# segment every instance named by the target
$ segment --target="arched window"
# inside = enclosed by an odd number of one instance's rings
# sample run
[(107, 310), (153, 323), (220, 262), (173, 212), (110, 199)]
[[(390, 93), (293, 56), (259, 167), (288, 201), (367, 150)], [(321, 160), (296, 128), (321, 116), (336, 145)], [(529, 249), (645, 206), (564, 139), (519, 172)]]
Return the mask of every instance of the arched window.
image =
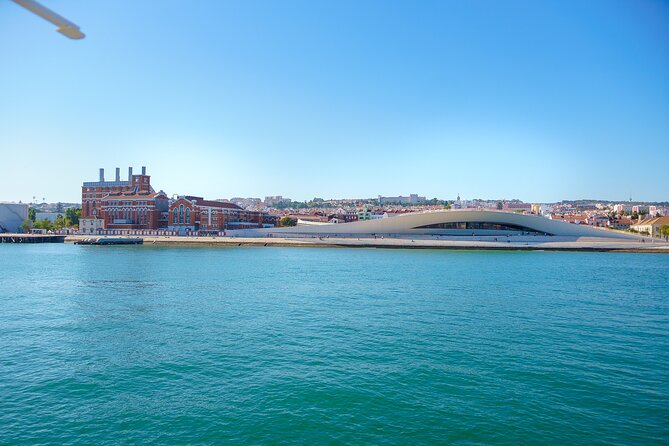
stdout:
[(189, 225), (190, 223), (190, 215), (191, 213), (190, 208), (186, 208), (186, 221)]
[(179, 206), (179, 223), (182, 224), (184, 223), (184, 208), (183, 204)]
[(178, 213), (177, 208), (174, 208), (173, 211), (173, 224), (177, 224), (178, 222)]

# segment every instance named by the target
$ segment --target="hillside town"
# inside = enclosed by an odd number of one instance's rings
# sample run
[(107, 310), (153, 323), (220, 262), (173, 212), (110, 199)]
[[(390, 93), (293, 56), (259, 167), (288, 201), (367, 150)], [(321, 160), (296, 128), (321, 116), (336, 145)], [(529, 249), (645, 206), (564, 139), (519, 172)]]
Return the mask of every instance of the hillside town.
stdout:
[(637, 233), (660, 238), (669, 237), (669, 203), (634, 202), (631, 198), (624, 202), (593, 200), (563, 201), (555, 203), (528, 203), (518, 199), (461, 199), (459, 192), (454, 199), (442, 198), (430, 198), (416, 194), (404, 196), (379, 196), (372, 198), (325, 199), (317, 197), (307, 201), (296, 201), (280, 195), (260, 197), (205, 198), (197, 195), (169, 195), (162, 190), (155, 190), (144, 166), (138, 174), (129, 166), (127, 176), (122, 179), (120, 168), (116, 168), (114, 178), (106, 178), (104, 169), (100, 169), (97, 181), (83, 181), (81, 188), (81, 203), (40, 203), (33, 197), (33, 203), (0, 203), (0, 232), (18, 232), (111, 235), (225, 235), (228, 230), (301, 225), (335, 224), (391, 218), (401, 214), (450, 209), (467, 209), (488, 210), (540, 215), (546, 218), (578, 225), (587, 225)]

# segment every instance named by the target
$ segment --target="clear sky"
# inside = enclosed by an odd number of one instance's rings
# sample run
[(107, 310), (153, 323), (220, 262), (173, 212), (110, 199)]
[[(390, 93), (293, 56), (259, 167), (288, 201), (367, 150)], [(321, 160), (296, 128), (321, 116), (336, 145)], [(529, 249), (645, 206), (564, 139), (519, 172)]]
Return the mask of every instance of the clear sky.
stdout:
[(80, 26), (87, 37), (77, 42), (55, 33), (54, 26), (11, 2), (2, 0), (0, 6), (0, 200), (80, 201), (81, 182), (97, 180), (99, 166), (112, 178), (114, 167), (147, 167), (155, 188), (171, 193), (214, 197), (283, 195), (294, 199), (360, 197), (416, 193), (439, 198), (519, 198), (530, 202), (580, 198), (669, 200), (669, 2), (657, 0), (519, 1), (480, 0), (398, 1), (299, 1), (41, 0), (46, 5)]

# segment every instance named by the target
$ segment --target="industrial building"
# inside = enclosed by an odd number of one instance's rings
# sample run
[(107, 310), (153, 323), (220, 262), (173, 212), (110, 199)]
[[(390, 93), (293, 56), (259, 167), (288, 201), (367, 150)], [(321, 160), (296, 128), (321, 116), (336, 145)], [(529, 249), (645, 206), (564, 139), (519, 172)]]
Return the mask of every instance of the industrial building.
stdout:
[(265, 228), (275, 226), (277, 217), (257, 211), (246, 210), (231, 202), (206, 200), (202, 197), (190, 196), (181, 196), (169, 205), (168, 230), (177, 231), (181, 236), (192, 233), (205, 234), (216, 234), (230, 230), (253, 228)]
[(105, 177), (105, 172), (102, 167), (99, 171), (99, 180), (92, 182), (84, 182), (82, 186), (82, 214), (80, 220), (80, 232), (94, 234), (103, 231), (124, 231), (153, 230), (167, 226), (167, 215), (169, 200), (163, 191), (156, 192), (151, 185), (150, 177), (146, 172), (146, 167), (142, 166), (140, 174), (133, 174), (133, 168), (129, 166), (127, 179), (121, 179), (120, 168), (116, 168), (114, 180), (108, 181)]
[(181, 196), (171, 201), (163, 191), (156, 192), (152, 186), (150, 177), (146, 172), (146, 167), (142, 167), (141, 174), (133, 174), (133, 168), (129, 166), (127, 179), (121, 179), (120, 169), (116, 168), (114, 181), (108, 181), (105, 177), (104, 169), (100, 168), (98, 181), (82, 183), (82, 215), (80, 219), (80, 234), (136, 234), (159, 235), (215, 234), (231, 229), (258, 228), (274, 227), (277, 223), (277, 216), (255, 211), (247, 210), (233, 203), (222, 201), (205, 200), (201, 197), (189, 196)]
[(12, 203), (0, 202), (0, 233), (5, 232), (15, 233), (22, 232), (20, 226), (28, 217), (28, 205), (20, 203)]

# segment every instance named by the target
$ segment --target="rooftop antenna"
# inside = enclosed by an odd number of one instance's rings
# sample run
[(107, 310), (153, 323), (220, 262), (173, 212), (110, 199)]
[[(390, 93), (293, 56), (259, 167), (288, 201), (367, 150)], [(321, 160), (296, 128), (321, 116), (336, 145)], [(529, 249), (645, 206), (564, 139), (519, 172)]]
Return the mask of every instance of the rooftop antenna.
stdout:
[(16, 3), (55, 25), (58, 27), (56, 31), (71, 39), (83, 39), (85, 36), (77, 25), (68, 20), (34, 0), (12, 0)]

